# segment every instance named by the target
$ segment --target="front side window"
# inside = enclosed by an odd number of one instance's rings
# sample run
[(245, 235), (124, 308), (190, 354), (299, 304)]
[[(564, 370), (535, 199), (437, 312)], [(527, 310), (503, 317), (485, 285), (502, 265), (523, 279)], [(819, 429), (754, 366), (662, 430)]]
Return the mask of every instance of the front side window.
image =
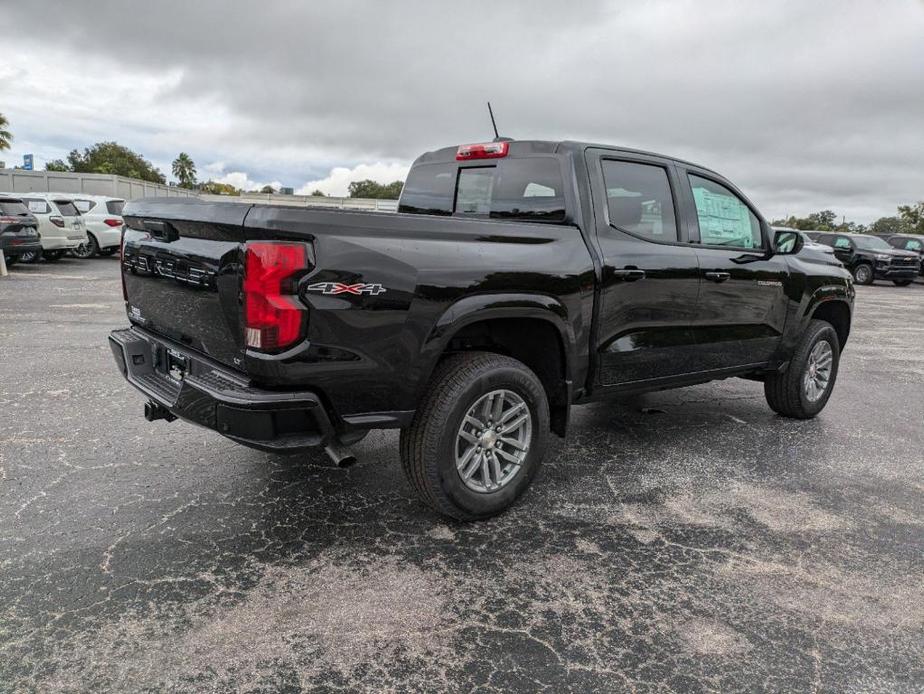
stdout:
[(746, 204), (735, 194), (723, 185), (690, 173), (689, 180), (691, 185), (696, 208), (700, 232), (700, 242), (705, 245), (724, 246), (749, 249), (759, 248), (763, 245), (759, 220)]
[(607, 204), (610, 225), (633, 234), (652, 240), (669, 242), (678, 241), (678, 236), (673, 201), (667, 171), (661, 166), (614, 160), (603, 160), (603, 175), (606, 188)]
[(27, 205), (30, 212), (34, 214), (45, 214), (51, 211), (46, 201), (39, 199), (24, 199), (24, 201)]

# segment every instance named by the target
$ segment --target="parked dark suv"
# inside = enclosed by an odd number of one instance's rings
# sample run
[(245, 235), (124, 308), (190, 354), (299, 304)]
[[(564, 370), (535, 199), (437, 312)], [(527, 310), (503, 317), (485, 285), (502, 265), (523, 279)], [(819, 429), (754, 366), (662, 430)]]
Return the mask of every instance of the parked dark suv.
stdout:
[(871, 235), (830, 232), (814, 232), (809, 234), (815, 241), (833, 247), (836, 256), (853, 275), (857, 284), (868, 285), (877, 279), (890, 280), (898, 286), (905, 286), (913, 282), (919, 271), (920, 265), (919, 257), (915, 252), (898, 250), (882, 239)]
[(924, 276), (924, 235), (916, 234), (891, 234), (881, 236), (891, 247), (916, 253), (919, 257), (920, 265), (919, 273)]
[(5, 196), (0, 196), (0, 250), (3, 254), (8, 265), (16, 263), (23, 254), (41, 252), (42, 248), (38, 231), (38, 221), (29, 211), (21, 199)]

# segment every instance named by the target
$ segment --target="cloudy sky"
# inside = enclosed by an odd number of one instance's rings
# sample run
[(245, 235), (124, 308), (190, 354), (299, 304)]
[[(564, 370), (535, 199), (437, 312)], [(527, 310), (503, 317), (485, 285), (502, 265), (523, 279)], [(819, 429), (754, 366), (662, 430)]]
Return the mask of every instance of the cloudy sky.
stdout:
[(343, 195), (351, 179), (401, 179), (417, 153), (442, 146), (491, 138), (484, 101), (492, 100), (502, 134), (518, 138), (591, 140), (653, 150), (690, 159), (726, 174), (746, 191), (769, 218), (829, 208), (863, 223), (894, 212), (896, 205), (924, 199), (924, 0), (788, 1), (563, 2), (490, 0), (394, 2), (336, 0), (331, 2), (55, 2), (0, 0), (7, 41), (0, 64), (0, 111), (8, 117), (16, 141), (1, 157), (9, 167), (34, 152), (38, 165), (101, 140), (115, 140), (144, 154), (166, 173), (179, 150), (191, 153), (201, 176), (250, 188), (267, 183)]

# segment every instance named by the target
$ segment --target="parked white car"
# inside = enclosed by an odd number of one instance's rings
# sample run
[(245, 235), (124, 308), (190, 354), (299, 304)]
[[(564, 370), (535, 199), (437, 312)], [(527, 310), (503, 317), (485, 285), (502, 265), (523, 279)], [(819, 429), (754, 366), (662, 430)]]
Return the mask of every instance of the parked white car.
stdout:
[(74, 256), (88, 258), (97, 255), (110, 255), (117, 251), (121, 242), (121, 237), (124, 221), (121, 214), (125, 203), (124, 199), (112, 197), (80, 194), (74, 196), (73, 201), (83, 217), (87, 228), (87, 242), (73, 251)]
[[(51, 262), (56, 262), (67, 252), (75, 249), (87, 242), (86, 226), (80, 213), (73, 201), (73, 197), (66, 194), (30, 192), (11, 194), (21, 199), (38, 221), (38, 228), (42, 249), (42, 257)], [(24, 262), (33, 262), (39, 258), (37, 253), (31, 253), (20, 258)]]

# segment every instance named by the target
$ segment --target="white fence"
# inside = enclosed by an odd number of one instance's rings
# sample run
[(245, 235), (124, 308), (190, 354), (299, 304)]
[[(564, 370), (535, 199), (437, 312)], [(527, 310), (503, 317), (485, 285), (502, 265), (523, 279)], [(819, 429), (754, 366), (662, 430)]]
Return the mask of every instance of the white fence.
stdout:
[(13, 169), (0, 169), (0, 192), (20, 193), (39, 192), (47, 192), (111, 196), (129, 199), (160, 196), (177, 197), (196, 197), (195, 192), (175, 187), (116, 175), (85, 173), (55, 172), (42, 171), (36, 172)]

